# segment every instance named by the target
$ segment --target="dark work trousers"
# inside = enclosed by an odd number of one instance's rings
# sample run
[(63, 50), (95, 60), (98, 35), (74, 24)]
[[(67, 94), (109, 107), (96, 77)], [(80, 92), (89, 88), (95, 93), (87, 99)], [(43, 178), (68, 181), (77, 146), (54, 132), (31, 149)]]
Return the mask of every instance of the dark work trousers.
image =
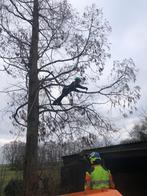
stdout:
[(61, 103), (62, 99), (70, 93), (71, 93), (72, 90), (67, 86), (63, 88), (62, 93), (53, 103), (53, 105), (61, 105)]

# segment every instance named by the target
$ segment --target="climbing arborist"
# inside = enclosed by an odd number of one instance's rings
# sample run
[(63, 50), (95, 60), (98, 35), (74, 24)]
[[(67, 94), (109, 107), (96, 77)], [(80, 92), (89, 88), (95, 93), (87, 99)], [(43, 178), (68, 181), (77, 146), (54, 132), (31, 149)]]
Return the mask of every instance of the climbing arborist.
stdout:
[(80, 86), (81, 80), (79, 77), (76, 77), (74, 81), (69, 85), (64, 87), (62, 91), (62, 93), (53, 103), (53, 105), (61, 105), (61, 102), (63, 98), (69, 94), (71, 94), (72, 91), (78, 92), (80, 91), (76, 88), (84, 89), (88, 90), (88, 88), (81, 85)]
[(112, 176), (109, 170), (105, 169), (102, 165), (102, 160), (99, 153), (97, 152), (93, 152), (88, 156), (89, 162), (90, 160), (91, 167), (90, 171), (87, 171), (85, 177), (85, 190), (96, 190), (94, 189), (103, 190), (113, 188), (115, 188), (115, 186), (112, 179)]

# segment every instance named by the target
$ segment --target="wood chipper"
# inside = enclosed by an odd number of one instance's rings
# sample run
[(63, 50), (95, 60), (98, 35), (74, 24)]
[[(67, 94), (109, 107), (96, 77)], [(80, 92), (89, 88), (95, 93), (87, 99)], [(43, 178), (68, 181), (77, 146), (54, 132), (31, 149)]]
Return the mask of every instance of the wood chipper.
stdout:
[(72, 193), (61, 195), (62, 196), (121, 196), (123, 195), (116, 190), (114, 189), (109, 189), (107, 190), (100, 190), (102, 191), (98, 190), (92, 190), (80, 192)]

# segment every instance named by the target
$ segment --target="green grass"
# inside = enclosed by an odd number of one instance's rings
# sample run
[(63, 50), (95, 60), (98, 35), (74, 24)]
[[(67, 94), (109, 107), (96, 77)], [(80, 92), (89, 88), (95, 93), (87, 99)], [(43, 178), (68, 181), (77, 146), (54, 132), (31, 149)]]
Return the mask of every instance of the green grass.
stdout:
[(0, 196), (4, 196), (4, 192), (3, 194), (4, 188), (8, 183), (11, 179), (22, 179), (22, 171), (18, 171), (12, 170), (6, 165), (0, 165)]
[[(56, 165), (48, 166), (48, 168), (37, 171), (39, 176), (47, 179), (46, 184), (47, 182), (46, 186), (47, 190), (45, 190), (49, 192), (48, 196), (49, 195), (56, 195), (56, 193), (59, 189), (60, 177), (60, 166)], [(5, 187), (11, 179), (22, 179), (22, 171), (16, 171), (11, 169), (6, 165), (0, 165), (0, 196), (4, 196), (4, 189)]]

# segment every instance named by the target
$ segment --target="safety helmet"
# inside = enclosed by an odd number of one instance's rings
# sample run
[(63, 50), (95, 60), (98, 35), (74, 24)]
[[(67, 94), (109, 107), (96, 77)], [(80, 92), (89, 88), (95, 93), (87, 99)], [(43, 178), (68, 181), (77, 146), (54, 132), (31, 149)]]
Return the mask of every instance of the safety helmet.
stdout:
[(75, 80), (76, 81), (81, 81), (81, 78), (80, 77), (76, 77)]
[(88, 157), (89, 157), (89, 160), (91, 164), (94, 164), (101, 161), (101, 158), (99, 153), (97, 152), (93, 152), (91, 153), (90, 153)]

